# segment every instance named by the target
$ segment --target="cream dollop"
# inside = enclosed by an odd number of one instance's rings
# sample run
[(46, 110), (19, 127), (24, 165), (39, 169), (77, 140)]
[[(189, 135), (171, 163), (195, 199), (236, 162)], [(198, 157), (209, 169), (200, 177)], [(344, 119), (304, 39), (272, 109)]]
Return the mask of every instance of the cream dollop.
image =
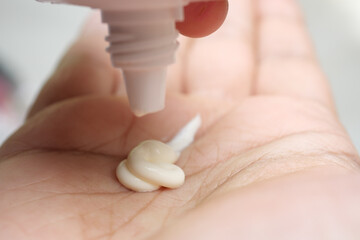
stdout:
[(192, 143), (197, 132), (201, 125), (201, 117), (198, 115), (193, 119), (183, 128), (179, 132), (170, 142), (166, 144), (155, 140), (148, 140), (141, 143), (131, 151), (127, 158), (121, 162), (117, 168), (116, 173), (118, 180), (127, 188), (137, 192), (148, 192), (157, 190), (161, 187), (172, 188), (177, 188), (183, 185), (185, 180), (185, 175), (182, 169), (175, 164), (183, 150)]
[(129, 189), (139, 192), (145, 192), (157, 190), (161, 187), (172, 188), (177, 188), (184, 184), (185, 175), (182, 169), (174, 164), (178, 159), (179, 155), (169, 146), (161, 142), (153, 140), (149, 140), (141, 143), (131, 151), (127, 159), (121, 162), (121, 163), (117, 169), (117, 177), (122, 184)]

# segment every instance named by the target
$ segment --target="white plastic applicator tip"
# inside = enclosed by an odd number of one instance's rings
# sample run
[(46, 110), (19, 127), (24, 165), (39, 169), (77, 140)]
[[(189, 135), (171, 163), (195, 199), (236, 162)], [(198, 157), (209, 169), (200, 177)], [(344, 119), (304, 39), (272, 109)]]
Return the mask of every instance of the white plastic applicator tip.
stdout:
[(165, 106), (166, 80), (166, 68), (156, 68), (154, 69), (149, 69), (133, 71), (124, 71), (124, 76), (129, 103), (132, 110), (136, 116), (140, 117), (145, 115), (163, 110)]

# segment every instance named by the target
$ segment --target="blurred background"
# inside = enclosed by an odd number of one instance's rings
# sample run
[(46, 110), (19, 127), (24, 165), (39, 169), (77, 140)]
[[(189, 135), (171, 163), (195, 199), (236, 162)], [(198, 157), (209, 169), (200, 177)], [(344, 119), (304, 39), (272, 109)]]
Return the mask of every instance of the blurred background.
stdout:
[[(85, 8), (59, 5), (41, 4), (33, 0), (0, 0), (0, 144), (21, 122), (27, 109), (35, 97), (44, 81), (48, 78), (66, 49), (75, 38), (77, 33), (89, 11)], [(332, 85), (341, 119), (355, 143), (360, 150), (360, 22), (360, 0), (298, 0), (304, 11), (306, 20), (313, 38), (320, 62)]]

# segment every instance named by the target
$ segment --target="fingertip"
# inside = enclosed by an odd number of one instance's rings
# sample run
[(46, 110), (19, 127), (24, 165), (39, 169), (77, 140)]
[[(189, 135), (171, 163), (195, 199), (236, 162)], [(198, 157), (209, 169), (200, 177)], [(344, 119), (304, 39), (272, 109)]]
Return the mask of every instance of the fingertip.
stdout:
[(226, 18), (228, 11), (228, 0), (219, 0), (221, 1), (201, 2), (192, 3), (185, 7), (185, 20), (182, 22), (178, 22), (176, 26), (180, 33), (186, 36), (196, 38), (203, 37), (209, 35), (217, 30), (224, 22)]

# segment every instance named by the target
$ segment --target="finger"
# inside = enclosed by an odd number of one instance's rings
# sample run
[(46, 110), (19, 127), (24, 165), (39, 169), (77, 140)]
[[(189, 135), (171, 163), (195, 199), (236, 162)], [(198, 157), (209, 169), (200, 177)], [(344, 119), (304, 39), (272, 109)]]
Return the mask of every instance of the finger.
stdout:
[[(218, 29), (224, 22), (228, 12), (228, 0), (216, 0), (218, 1), (208, 2), (192, 3), (185, 7), (185, 18), (184, 22), (179, 22), (176, 26), (180, 33), (189, 37), (201, 37), (209, 35)], [(187, 65), (184, 64), (188, 56), (189, 42), (187, 38), (180, 36), (179, 40), (180, 46), (176, 56), (177, 62), (175, 65), (170, 66), (167, 86), (168, 92), (183, 92), (183, 85), (184, 73), (188, 70), (182, 68)]]
[(105, 95), (110, 94), (116, 91), (121, 77), (120, 73), (112, 67), (110, 59), (105, 50), (106, 46), (105, 38), (106, 32), (106, 28), (101, 23), (99, 14), (94, 14), (89, 19), (85, 25), (83, 31), (77, 40), (65, 55), (59, 65), (56, 71), (43, 88), (32, 107), (28, 115), (29, 118), (48, 106), (57, 102), (70, 98), (86, 95)]
[(216, 97), (234, 100), (239, 100), (250, 94), (251, 88), (251, 84), (254, 72), (254, 21), (253, 0), (234, 0), (229, 2), (229, 11), (228, 16), (223, 26), (214, 34), (206, 38), (193, 40), (193, 38), (187, 42), (186, 50), (179, 62), (182, 73), (179, 86), (181, 87), (183, 92), (190, 94), (202, 95), (208, 97)]
[(181, 34), (185, 35), (189, 37), (203, 37), (209, 35), (217, 30), (223, 23), (226, 17), (228, 10), (228, 0), (222, 0), (214, 1), (209, 2), (204, 2), (192, 3), (185, 7), (185, 20), (176, 24), (177, 28)]
[(316, 60), (315, 54), (309, 37), (301, 17), (301, 13), (299, 8), (293, 0), (276, 0), (272, 1), (264, 0), (259, 0), (259, 10), (260, 14), (259, 31), (259, 59), (260, 63), (256, 87), (256, 94), (271, 95), (282, 95), (315, 100), (323, 103), (332, 108), (333, 108), (333, 102), (329, 85), (320, 68)]

